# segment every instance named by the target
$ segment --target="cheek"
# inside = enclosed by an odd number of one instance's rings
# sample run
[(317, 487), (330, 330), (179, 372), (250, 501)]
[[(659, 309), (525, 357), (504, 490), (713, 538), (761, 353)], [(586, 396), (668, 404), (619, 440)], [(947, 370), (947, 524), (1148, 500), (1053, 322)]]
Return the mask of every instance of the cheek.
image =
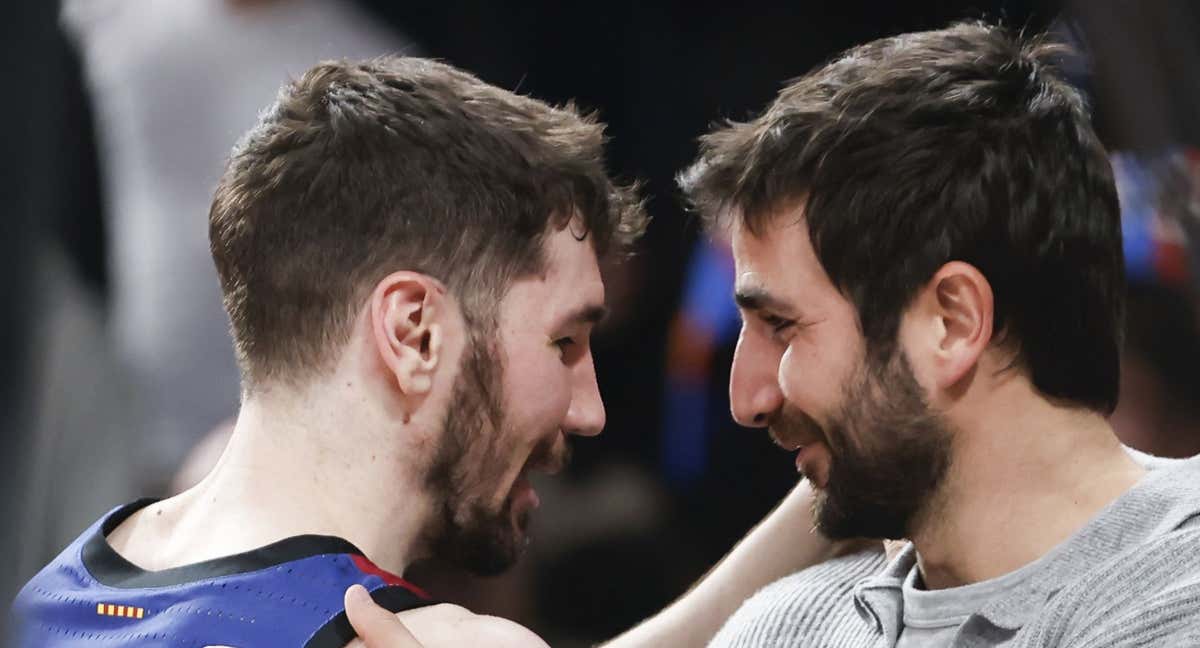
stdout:
[(853, 365), (841, 356), (849, 354), (830, 342), (794, 340), (784, 353), (780, 361), (778, 378), (781, 392), (786, 400), (811, 415), (822, 414), (839, 405), (842, 398), (842, 388), (849, 375)]
[(507, 373), (505, 419), (516, 428), (516, 434), (535, 442), (552, 429), (557, 429), (565, 418), (570, 404), (570, 376), (560, 361), (555, 350), (550, 349), (526, 355), (523, 361), (517, 360)]
[(787, 401), (806, 410), (815, 408), (819, 409), (822, 405), (825, 387), (830, 381), (830, 368), (817, 349), (810, 345), (794, 342), (784, 351), (779, 365), (778, 380), (782, 394)]

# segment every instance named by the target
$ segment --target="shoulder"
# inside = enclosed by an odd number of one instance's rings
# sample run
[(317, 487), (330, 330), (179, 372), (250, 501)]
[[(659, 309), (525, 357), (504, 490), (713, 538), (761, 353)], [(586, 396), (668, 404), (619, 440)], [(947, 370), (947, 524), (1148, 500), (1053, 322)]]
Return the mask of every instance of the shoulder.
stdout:
[(879, 574), (885, 567), (887, 559), (879, 547), (835, 558), (787, 576), (768, 585), (746, 600), (725, 623), (709, 645), (723, 647), (759, 645), (763, 637), (773, 637), (776, 642), (783, 641), (782, 645), (789, 645), (799, 638), (803, 638), (807, 645), (823, 645), (821, 638), (830, 633), (840, 635), (848, 632), (869, 630), (856, 612), (853, 600), (853, 590), (858, 583), (867, 578)]
[[(1026, 645), (1086, 646), (1090, 645), (1135, 646), (1151, 638), (1192, 636), (1200, 631), (1200, 528), (1189, 525), (1158, 537), (1096, 564), (1083, 575), (1059, 590), (1036, 620), (1022, 633), (1029, 638)], [(1195, 645), (1190, 643), (1171, 643), (1168, 645)]]
[(472, 645), (502, 648), (546, 648), (547, 644), (533, 632), (521, 625), (503, 618), (477, 614), (457, 605), (441, 604), (402, 612), (396, 615), (426, 648)]
[(873, 548), (833, 558), (784, 577), (766, 586), (747, 601), (783, 599), (793, 600), (797, 598), (814, 599), (823, 599), (831, 595), (850, 593), (856, 585), (864, 579), (879, 574), (887, 564), (888, 559), (880, 547)]

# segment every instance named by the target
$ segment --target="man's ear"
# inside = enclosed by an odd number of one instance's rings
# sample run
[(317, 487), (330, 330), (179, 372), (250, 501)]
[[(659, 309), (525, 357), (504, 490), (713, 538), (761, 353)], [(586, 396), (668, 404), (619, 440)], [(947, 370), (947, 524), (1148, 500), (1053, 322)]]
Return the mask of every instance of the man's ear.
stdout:
[(415, 407), (432, 388), (434, 375), (441, 357), (446, 312), (445, 293), (440, 283), (424, 274), (406, 271), (390, 274), (379, 282), (372, 294), (370, 303), (371, 327), (376, 349), (383, 364), (390, 373), (401, 395)]
[(952, 261), (942, 266), (919, 292), (912, 311), (921, 330), (917, 332), (923, 348), (930, 360), (926, 368), (939, 389), (948, 389), (970, 374), (991, 342), (994, 308), (991, 285), (978, 269), (966, 262)]

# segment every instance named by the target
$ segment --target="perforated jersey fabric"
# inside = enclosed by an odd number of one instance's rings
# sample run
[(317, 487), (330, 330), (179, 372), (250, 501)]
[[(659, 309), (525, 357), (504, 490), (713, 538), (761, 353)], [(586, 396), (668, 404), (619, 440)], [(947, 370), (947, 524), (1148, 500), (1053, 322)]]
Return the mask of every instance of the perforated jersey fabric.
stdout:
[(79, 646), (97, 648), (122, 646), (205, 647), (342, 647), (355, 636), (343, 612), (343, 594), (351, 584), (362, 584), (387, 610), (400, 611), (434, 604), (421, 589), (375, 566), (354, 545), (338, 537), (312, 535), (296, 536), (241, 554), (160, 571), (144, 571), (112, 550), (105, 537), (131, 514), (152, 502), (144, 500), (116, 509), (95, 523), (20, 590), (13, 607), (16, 646), (65, 648)]

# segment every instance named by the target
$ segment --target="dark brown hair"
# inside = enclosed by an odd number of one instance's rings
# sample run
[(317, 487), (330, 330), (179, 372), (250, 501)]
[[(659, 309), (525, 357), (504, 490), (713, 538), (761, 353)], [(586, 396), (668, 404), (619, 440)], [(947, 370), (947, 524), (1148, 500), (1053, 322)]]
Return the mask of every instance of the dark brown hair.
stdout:
[(859, 46), (786, 86), (762, 116), (746, 123), (731, 122), (701, 139), (700, 159), (680, 177), (681, 187), (712, 226), (728, 226), (733, 218), (753, 234), (762, 233), (766, 221), (792, 205), (804, 206), (803, 216), (816, 253), (831, 281), (855, 304), (869, 351), (887, 356), (893, 349), (901, 315), (917, 292), (943, 263), (959, 259), (977, 267), (992, 285), (995, 308), (994, 330), (1018, 350), (1017, 359), (1041, 393), (1108, 414), (1117, 400), (1124, 276), (1118, 203), (1108, 158), (1092, 129), (1083, 97), (1059, 76), (1053, 65), (1067, 50), (1043, 38), (1024, 38), (985, 23), (962, 23), (940, 30), (900, 35)]
[(485, 326), (512, 280), (544, 269), (543, 241), (550, 228), (576, 227), (601, 257), (627, 248), (645, 228), (646, 216), (632, 189), (615, 183), (605, 171), (603, 125), (571, 106), (556, 107), (485, 84), (473, 76), (442, 63), (417, 58), (387, 57), (363, 62), (323, 62), (283, 87), (277, 100), (236, 147), (218, 186), (210, 214), (210, 240), (246, 389), (271, 379), (294, 379), (329, 366), (349, 336), (351, 322), (378, 280), (401, 268), (424, 273), (443, 281), (460, 301), (472, 326)]

